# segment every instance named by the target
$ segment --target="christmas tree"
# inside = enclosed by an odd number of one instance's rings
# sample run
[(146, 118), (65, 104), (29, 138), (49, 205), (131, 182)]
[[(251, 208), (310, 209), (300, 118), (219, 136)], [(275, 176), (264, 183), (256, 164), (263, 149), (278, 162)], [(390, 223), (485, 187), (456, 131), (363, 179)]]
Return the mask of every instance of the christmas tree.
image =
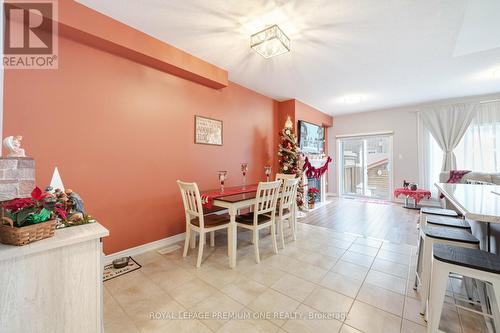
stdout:
[(297, 179), (299, 177), (299, 184), (297, 190), (297, 206), (302, 210), (305, 204), (304, 198), (303, 167), (304, 162), (301, 156), (300, 151), (295, 134), (293, 132), (293, 125), (289, 116), (285, 123), (285, 125), (280, 135), (281, 141), (279, 147), (278, 156), (280, 169), (280, 173), (287, 174), (295, 174)]

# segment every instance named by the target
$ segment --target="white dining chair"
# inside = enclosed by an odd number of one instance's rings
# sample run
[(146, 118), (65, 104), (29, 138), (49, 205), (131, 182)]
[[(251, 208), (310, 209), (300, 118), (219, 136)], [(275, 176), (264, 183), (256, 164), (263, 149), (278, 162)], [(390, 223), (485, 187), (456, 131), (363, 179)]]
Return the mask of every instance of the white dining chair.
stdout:
[(255, 259), (257, 263), (260, 263), (259, 245), (259, 230), (266, 228), (270, 228), (274, 252), (278, 253), (276, 237), (275, 212), (279, 192), (282, 181), (279, 180), (271, 182), (260, 182), (258, 186), (253, 211), (236, 217), (236, 226), (251, 230), (253, 234), (252, 236), (255, 254)]
[(197, 262), (196, 267), (200, 267), (203, 255), (203, 250), (205, 242), (206, 234), (210, 232), (210, 238), (211, 246), (214, 246), (214, 232), (217, 230), (229, 228), (230, 219), (228, 214), (216, 214), (204, 215), (200, 193), (197, 184), (184, 182), (178, 180), (177, 183), (180, 189), (185, 212), (186, 224), (185, 246), (184, 244), (183, 258), (187, 256), (190, 241), (192, 236), (191, 232), (198, 232), (199, 236), (199, 245)]
[(277, 173), (275, 177), (275, 180), (280, 180), (295, 179), (296, 177), (296, 175), (294, 174), (289, 174)]
[(299, 179), (295, 178), (291, 179), (285, 179), (283, 183), (277, 204), (277, 208), (275, 212), (276, 216), (276, 223), (280, 234), (281, 244), (283, 249), (285, 248), (284, 235), (284, 223), (286, 219), (289, 223), (289, 227), (291, 228), (293, 240), (296, 241), (296, 227), (295, 223), (296, 211), (296, 200), (297, 190)]

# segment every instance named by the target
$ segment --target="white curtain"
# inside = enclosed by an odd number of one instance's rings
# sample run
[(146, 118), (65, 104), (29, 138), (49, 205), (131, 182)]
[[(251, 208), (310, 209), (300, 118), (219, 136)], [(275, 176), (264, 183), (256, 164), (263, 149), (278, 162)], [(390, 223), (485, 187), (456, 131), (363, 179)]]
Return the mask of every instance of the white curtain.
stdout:
[(457, 159), (457, 168), (461, 169), (485, 172), (500, 172), (500, 102), (489, 102), (478, 106), (473, 120), (460, 143), (454, 151)]
[(444, 171), (451, 170), (456, 168), (456, 158), (453, 152), (463, 137), (474, 117), (474, 111), (477, 105), (472, 103), (460, 103), (462, 104), (443, 105), (430, 107), (420, 112), (420, 116), (426, 127), (432, 135), (444, 153), (441, 170)]

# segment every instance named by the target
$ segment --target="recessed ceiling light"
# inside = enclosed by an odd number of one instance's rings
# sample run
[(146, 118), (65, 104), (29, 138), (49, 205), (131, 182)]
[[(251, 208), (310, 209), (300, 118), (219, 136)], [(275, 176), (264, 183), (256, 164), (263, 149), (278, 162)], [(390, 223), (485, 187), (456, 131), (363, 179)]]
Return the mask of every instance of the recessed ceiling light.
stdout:
[(356, 104), (361, 102), (364, 100), (364, 96), (362, 95), (357, 94), (353, 94), (351, 95), (347, 95), (343, 97), (340, 98), (339, 101), (344, 104)]
[(267, 27), (263, 30), (256, 33), (251, 36), (251, 48), (253, 49), (262, 56), (267, 59), (290, 51), (290, 40), (277, 25), (274, 25)]

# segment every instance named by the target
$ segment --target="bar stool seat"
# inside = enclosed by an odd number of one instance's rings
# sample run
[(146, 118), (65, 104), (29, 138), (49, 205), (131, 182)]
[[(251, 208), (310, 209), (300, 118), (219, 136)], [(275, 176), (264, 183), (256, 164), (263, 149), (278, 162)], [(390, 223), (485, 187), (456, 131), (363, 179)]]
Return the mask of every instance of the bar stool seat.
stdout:
[[(500, 324), (500, 256), (484, 251), (456, 246), (441, 244), (433, 244), (432, 273), (429, 301), (428, 316), (428, 332), (440, 332), (439, 327), (449, 274), (456, 273), (483, 283), (486, 288), (487, 293), (481, 292), (481, 303), (484, 317), (493, 319), (493, 323), (496, 331), (498, 331)], [(489, 296), (489, 302), (485, 299)]]
[(467, 220), (459, 218), (446, 217), (442, 216), (428, 216), (426, 222), (427, 225), (432, 226), (441, 227), (456, 228), (465, 230), (469, 232), (471, 232), (471, 227)]
[(421, 213), (431, 215), (445, 216), (452, 217), (458, 217), (459, 215), (456, 211), (448, 209), (439, 208), (433, 207), (424, 207), (421, 209)]
[(477, 244), (479, 246), (480, 241), (470, 233), (464, 230), (453, 228), (442, 228), (428, 225), (423, 227), (422, 228), (423, 233), (428, 237), (441, 240), (448, 241), (463, 243), (473, 244)]
[(422, 207), (420, 211), (420, 215), (419, 222), (421, 226), (426, 225), (426, 220), (431, 216), (438, 216), (445, 217), (458, 218), (459, 214), (455, 211), (453, 210), (434, 207)]
[(489, 252), (473, 249), (454, 246), (439, 244), (434, 244), (433, 251), (433, 255), (434, 259), (451, 264), (470, 268), (496, 274), (500, 274), (500, 256)]
[(433, 253), (433, 245), (437, 243), (444, 244), (453, 245), (475, 249), (479, 249), (480, 241), (467, 231), (455, 228), (446, 228), (427, 225), (420, 228), (420, 238), (418, 249), (418, 255), (414, 289), (421, 285), (421, 303), (420, 314), (425, 314), (428, 298), (430, 285), (431, 271), (431, 264)]

